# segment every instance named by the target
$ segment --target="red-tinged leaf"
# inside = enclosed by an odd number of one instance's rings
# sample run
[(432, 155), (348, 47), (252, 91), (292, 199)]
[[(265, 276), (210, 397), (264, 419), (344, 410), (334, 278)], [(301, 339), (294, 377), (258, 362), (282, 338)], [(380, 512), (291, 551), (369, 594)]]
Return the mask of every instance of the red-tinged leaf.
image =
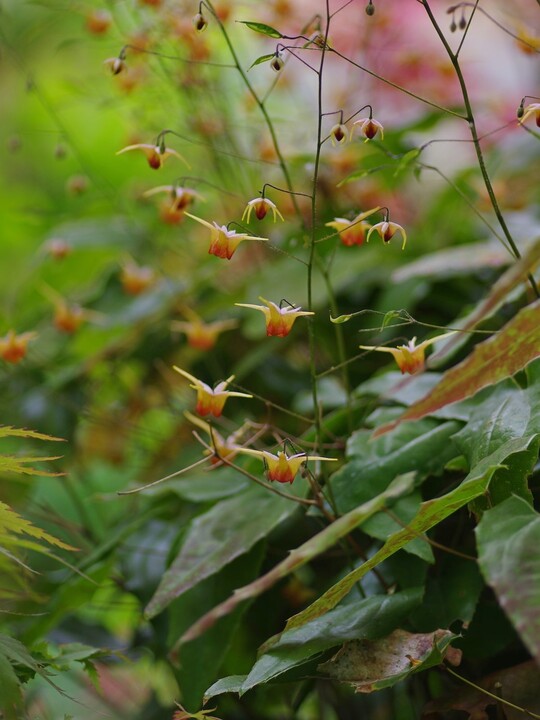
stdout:
[[(460, 321), (456, 326), (465, 331), (473, 329), (484, 319), (493, 315), (502, 304), (512, 290), (525, 281), (540, 261), (540, 239), (527, 248), (524, 255), (507, 270), (496, 282), (485, 299), (477, 305), (471, 313)], [(467, 333), (458, 333), (446, 341), (441, 349), (432, 355), (430, 359), (430, 365), (444, 361), (455, 348), (466, 342)], [(472, 251), (467, 247), (468, 252)]]
[(452, 403), (471, 397), (483, 388), (496, 383), (515, 374), (540, 355), (540, 299), (534, 303), (524, 308), (494, 336), (476, 346), (471, 354), (459, 364), (445, 373), (438, 384), (423, 398), (409, 407), (397, 420), (379, 427), (374, 434), (374, 438), (389, 431), (405, 420), (416, 420), (436, 411)]

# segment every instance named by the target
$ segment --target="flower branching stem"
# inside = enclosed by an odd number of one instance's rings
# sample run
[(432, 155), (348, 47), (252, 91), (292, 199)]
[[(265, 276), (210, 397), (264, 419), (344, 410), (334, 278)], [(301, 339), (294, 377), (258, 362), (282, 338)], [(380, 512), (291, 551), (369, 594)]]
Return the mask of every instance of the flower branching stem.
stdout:
[[(515, 259), (520, 259), (521, 255), (502, 213), (493, 188), (486, 166), (466, 83), (457, 54), (453, 52), (431, 9), (429, 0), (420, 0), (439, 38), (445, 49), (456, 74), (461, 90), (466, 112), (465, 118), (468, 123), (476, 154), (479, 168), (494, 212), (504, 235)], [(536, 296), (540, 298), (540, 292), (533, 276), (529, 274), (528, 279)], [(474, 10), (479, 1), (477, 0), (473, 9)]]

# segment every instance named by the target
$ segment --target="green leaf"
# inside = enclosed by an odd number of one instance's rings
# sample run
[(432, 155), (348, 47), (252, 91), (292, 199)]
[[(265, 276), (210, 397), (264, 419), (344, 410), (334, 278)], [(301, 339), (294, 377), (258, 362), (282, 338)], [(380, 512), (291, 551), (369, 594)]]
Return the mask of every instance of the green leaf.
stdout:
[[(182, 691), (182, 703), (188, 709), (194, 711), (200, 707), (205, 689), (218, 677), (220, 668), (243, 615), (247, 608), (246, 603), (214, 625), (204, 636), (182, 646), (179, 656), (180, 666), (175, 674)], [(172, 603), (168, 613), (170, 643), (174, 645), (183, 632), (205, 612), (229, 596), (238, 585), (250, 582), (257, 576), (264, 555), (265, 543), (261, 542), (250, 551), (225, 566), (221, 571), (201, 582)]]
[(266, 54), (259, 57), (252, 63), (248, 69), (248, 71), (254, 67), (258, 65), (268, 61), (275, 57), (275, 53), (269, 53), (271, 54)]
[(0, 652), (0, 710), (5, 720), (19, 720), (23, 715), (22, 689), (20, 682), (15, 673), (11, 664), (5, 655)]
[(332, 609), (354, 586), (364, 575), (406, 545), (409, 541), (433, 527), (457, 510), (485, 492), (494, 473), (510, 455), (527, 449), (533, 439), (529, 437), (512, 440), (505, 444), (489, 457), (482, 460), (456, 489), (438, 498), (424, 502), (414, 520), (405, 528), (391, 536), (380, 550), (358, 568), (352, 571), (328, 590), (317, 600), (300, 613), (289, 619), (287, 629), (298, 627)]
[(241, 694), (261, 683), (267, 682), (291, 669), (304, 663), (313, 657), (348, 640), (359, 639), (373, 639), (386, 636), (403, 622), (407, 614), (420, 603), (423, 590), (416, 588), (389, 595), (378, 595), (343, 605), (299, 628), (282, 633), (279, 638), (256, 662), (240, 689)]
[(440, 424), (430, 418), (421, 422), (405, 424), (390, 434), (371, 440), (371, 431), (361, 430), (353, 433), (347, 444), (347, 453), (352, 459), (331, 477), (332, 488), (339, 512), (346, 512), (384, 490), (396, 476), (415, 470), (419, 476), (424, 477), (430, 474), (441, 472), (447, 462), (458, 454), (457, 448), (452, 444), (451, 437), (461, 428), (458, 423), (451, 421)]
[(205, 702), (210, 699), (218, 695), (232, 692), (236, 693), (240, 693), (241, 687), (247, 676), (248, 675), (231, 675), (233, 676), (228, 676), (219, 680), (206, 690), (204, 697)]
[(395, 480), (386, 491), (357, 508), (342, 516), (326, 527), (320, 532), (289, 553), (288, 557), (266, 573), (250, 584), (236, 590), (230, 598), (205, 615), (187, 631), (181, 639), (182, 643), (188, 642), (197, 637), (210, 627), (221, 617), (233, 611), (239, 603), (247, 599), (257, 597), (271, 587), (277, 582), (336, 544), (340, 540), (382, 508), (389, 499), (396, 497), (410, 490), (410, 483), (407, 478), (401, 477)]
[(414, 148), (404, 154), (400, 159), (394, 173), (394, 177), (396, 177), (403, 172), (408, 168), (410, 164), (414, 162), (422, 152), (422, 148)]
[(501, 605), (511, 620), (536, 662), (540, 662), (540, 558), (538, 551), (540, 544), (540, 515), (522, 498), (510, 497), (496, 507), (485, 512), (476, 530), (480, 568), (486, 580), (493, 588)]
[(330, 318), (331, 323), (336, 324), (340, 324), (348, 322), (351, 319), (353, 315), (351, 314), (344, 314), (346, 315), (341, 315), (334, 318), (331, 315)]
[[(346, 643), (333, 659), (319, 666), (318, 670), (333, 679), (351, 684), (356, 692), (370, 693), (393, 685), (410, 675), (441, 663), (445, 656), (451, 649), (448, 645), (457, 637), (446, 629), (424, 634), (412, 634), (402, 630), (396, 630), (390, 636), (373, 641), (365, 640)], [(457, 659), (458, 651), (453, 650), (453, 657)]]
[(271, 530), (297, 510), (296, 504), (256, 487), (251, 487), (235, 497), (221, 502), (193, 520), (188, 530), (183, 544), (178, 555), (164, 575), (145, 612), (147, 617), (151, 618), (160, 613), (173, 600), (206, 578), (222, 569), (224, 565), (245, 553), (257, 542), (268, 534)]
[[(533, 388), (522, 390), (515, 386), (510, 390), (497, 385), (489, 396), (474, 409), (468, 422), (461, 431), (454, 436), (454, 440), (472, 467), (484, 457), (488, 456), (509, 440), (525, 436), (536, 437), (537, 431), (534, 426), (536, 418), (540, 415), (539, 405)], [(513, 456), (505, 462), (506, 467), (499, 469), (494, 476), (490, 485), (489, 497), (476, 499), (470, 508), (477, 514), (513, 495), (518, 495), (532, 504), (532, 496), (528, 487), (528, 478), (534, 468), (538, 455), (537, 443), (533, 443), (526, 451)]]
[(437, 386), (426, 396), (414, 404), (398, 419), (377, 429), (375, 435), (383, 434), (406, 420), (416, 420), (436, 411), (445, 406), (472, 396), (484, 387), (495, 384), (500, 381), (515, 374), (533, 360), (540, 356), (540, 299), (524, 308), (494, 336), (476, 346), (470, 355), (459, 364), (445, 373)]
[(249, 29), (267, 36), (278, 39), (282, 38), (283, 36), (279, 31), (272, 27), (266, 24), (262, 23), (247, 21), (237, 21), (242, 24), (246, 25)]

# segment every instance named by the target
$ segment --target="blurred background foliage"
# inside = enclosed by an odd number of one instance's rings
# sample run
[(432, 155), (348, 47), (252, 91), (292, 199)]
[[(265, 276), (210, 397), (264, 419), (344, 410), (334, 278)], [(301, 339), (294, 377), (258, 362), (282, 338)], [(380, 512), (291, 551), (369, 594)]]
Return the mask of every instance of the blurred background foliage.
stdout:
[[(394, 418), (436, 384), (445, 369), (464, 359), (484, 336), (466, 335), (431, 369), (403, 387), (386, 354), (360, 352), (357, 345), (397, 345), (463, 324), (515, 262), (503, 245), (471, 144), (457, 79), (420, 2), (375, 2), (375, 15), (366, 15), (363, 2), (332, 2), (331, 46), (376, 76), (329, 52), (323, 76), (324, 132), (368, 103), (384, 126), (384, 139), (323, 145), (313, 235), (308, 197), (298, 196), (298, 215), (289, 194), (268, 188), (286, 222), (250, 220), (248, 231), (271, 242), (244, 242), (229, 262), (208, 254), (208, 231), (173, 208), (170, 193), (144, 194), (156, 187), (181, 185), (199, 193), (189, 211), (209, 221), (240, 223), (245, 206), (267, 184), (286, 187), (269, 128), (230, 55), (229, 40), (244, 72), (277, 43), (236, 21), (265, 22), (286, 35), (312, 35), (326, 5), (305, 0), (215, 1), (206, 32), (196, 33), (191, 20), (200, 7), (188, 0), (0, 1), (2, 123), (0, 333), (35, 333), (18, 362), (0, 361), (2, 424), (66, 440), (10, 435), (1, 436), (1, 455), (28, 459), (36, 475), (3, 464), (0, 500), (36, 527), (41, 550), (21, 542), (1, 566), (0, 711), (9, 718), (171, 718), (177, 701), (195, 713), (210, 685), (226, 677), (228, 690), (258, 686), (244, 696), (214, 688), (220, 718), (381, 719), (437, 718), (488, 717), (485, 698), (465, 695), (464, 686), (436, 666), (442, 657), (421, 658), (423, 672), (373, 694), (356, 694), (318, 668), (344, 640), (378, 641), (400, 628), (413, 633), (454, 632), (463, 655), (462, 675), (523, 689), (507, 699), (538, 714), (537, 671), (527, 662), (538, 655), (538, 589), (523, 587), (522, 613), (506, 606), (489, 558), (496, 537), (487, 507), (507, 502), (518, 523), (503, 540), (530, 526), (533, 535), (511, 555), (513, 572), (535, 544), (537, 488), (537, 365), (475, 396), (368, 443), (373, 428)], [(392, 505), (394, 517), (380, 512), (352, 534), (353, 553), (344, 541), (326, 549), (178, 651), (178, 639), (200, 616), (276, 565), (325, 526), (328, 518), (264, 491), (232, 467), (199, 468), (139, 493), (121, 495), (195, 463), (203, 456), (183, 413), (193, 407), (193, 392), (171, 368), (175, 364), (212, 385), (234, 373), (237, 387), (255, 399), (232, 399), (216, 427), (224, 437), (248, 421), (247, 439), (264, 423), (267, 432), (253, 446), (273, 450), (286, 435), (307, 453), (315, 442), (308, 321), (317, 337), (315, 358), (327, 453), (342, 463), (331, 480), (335, 506), (345, 514), (386, 491), (393, 478), (414, 472), (413, 485)], [(515, 108), (538, 87), (539, 11), (524, 1), (484, 3), (499, 25), (477, 10), (460, 54), (487, 163), (503, 213), (531, 270), (538, 236), (538, 135), (533, 122), (518, 126)], [(317, 134), (317, 75), (285, 52), (285, 68), (277, 75), (263, 62), (245, 75), (271, 118), (296, 192), (311, 194)], [(257, 656), (257, 648), (283, 629), (286, 621), (379, 551), (388, 537), (418, 516), (420, 503), (458, 489), (469, 480), (477, 482), (470, 496), (428, 531), (432, 546), (418, 537), (386, 560), (344, 599), (345, 630), (332, 635), (336, 617), (274, 653), (275, 675)], [(386, 246), (375, 233), (366, 245), (347, 247), (324, 224), (377, 206), (385, 206), (410, 237), (403, 253), (398, 237)], [(307, 307), (306, 267), (311, 237), (317, 240), (313, 292), (314, 320), (299, 319), (287, 338), (266, 338), (262, 315), (234, 306), (264, 298)], [(535, 297), (521, 275), (482, 316), (475, 329), (497, 332)], [(205, 321), (236, 321), (208, 350), (192, 346), (181, 327), (194, 313)], [(167, 128), (166, 143), (190, 163), (172, 157), (156, 172), (139, 152), (116, 154), (129, 144), (152, 143)], [(464, 32), (451, 33), (447, 4), (434, 0), (434, 13), (455, 49)], [(260, 461), (243, 457), (241, 467), (264, 478)], [(480, 500), (494, 476), (499, 490), (484, 506)], [(126, 64), (116, 76), (105, 61), (123, 56)], [(291, 493), (304, 498), (309, 484), (299, 476)], [(297, 54), (313, 65), (321, 49), (312, 47)], [(366, 311), (340, 327), (328, 318)], [(482, 542), (480, 570), (474, 531), (480, 521)], [(76, 549), (43, 550), (53, 539)], [(455, 12), (471, 18), (471, 3)], [(333, 367), (355, 356), (344, 372)], [(522, 577), (539, 572), (537, 559)]]

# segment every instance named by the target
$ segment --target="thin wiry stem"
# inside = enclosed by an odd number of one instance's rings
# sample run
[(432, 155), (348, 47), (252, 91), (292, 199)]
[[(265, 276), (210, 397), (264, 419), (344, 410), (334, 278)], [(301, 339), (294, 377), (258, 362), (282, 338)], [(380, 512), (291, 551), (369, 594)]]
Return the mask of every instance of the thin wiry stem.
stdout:
[[(457, 56), (452, 50), (433, 14), (428, 0), (422, 0), (421, 4), (423, 5), (430, 20), (446, 51), (456, 74), (461, 90), (466, 112), (465, 118), (468, 123), (479, 166), (490, 201), (501, 228), (513, 255), (517, 259), (521, 258), (521, 255), (507, 225), (499, 205), (486, 167), (474, 116), (465, 79)], [(540, 298), (540, 293), (533, 275), (529, 274), (528, 278), (535, 295)]]

